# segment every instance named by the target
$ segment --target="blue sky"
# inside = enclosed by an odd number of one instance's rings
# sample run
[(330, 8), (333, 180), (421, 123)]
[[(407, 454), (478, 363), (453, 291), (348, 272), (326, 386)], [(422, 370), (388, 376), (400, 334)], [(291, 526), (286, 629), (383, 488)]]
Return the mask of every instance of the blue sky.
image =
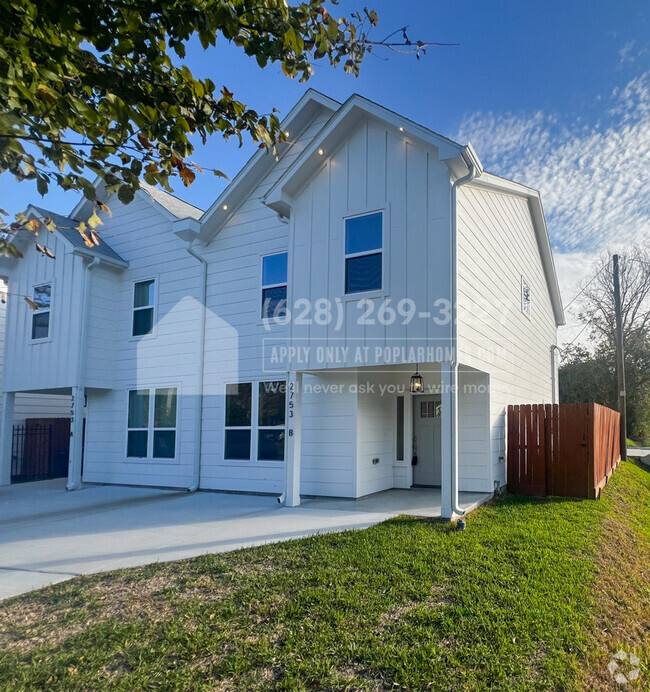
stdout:
[[(357, 92), (460, 142), (472, 141), (487, 169), (518, 180), (541, 190), (565, 301), (569, 301), (596, 254), (614, 246), (650, 240), (650, 6), (647, 0), (570, 0), (541, 2), (467, 0), (463, 2), (424, 0), (367, 2), (380, 16), (377, 39), (406, 24), (412, 39), (460, 43), (457, 47), (431, 49), (419, 62), (414, 57), (384, 52), (381, 58), (368, 56), (358, 79), (320, 63), (307, 85), (287, 79), (275, 65), (263, 69), (225, 42), (204, 53), (197, 44), (189, 47), (187, 62), (195, 74), (228, 86), (242, 100), (262, 113), (276, 107), (285, 114), (309, 86), (341, 101)], [(77, 194), (54, 191), (42, 200), (28, 181), (17, 185), (6, 173), (0, 176), (0, 206), (15, 213), (32, 201), (64, 214), (75, 205)], [(197, 148), (194, 158), (200, 164), (221, 169), (233, 177), (253, 151), (249, 145), (239, 150), (234, 142), (226, 143), (214, 138), (204, 147)], [(179, 196), (206, 209), (225, 184), (208, 174), (187, 190), (179, 183), (174, 186)], [(364, 7), (353, 0), (344, 0), (333, 12), (338, 15)]]

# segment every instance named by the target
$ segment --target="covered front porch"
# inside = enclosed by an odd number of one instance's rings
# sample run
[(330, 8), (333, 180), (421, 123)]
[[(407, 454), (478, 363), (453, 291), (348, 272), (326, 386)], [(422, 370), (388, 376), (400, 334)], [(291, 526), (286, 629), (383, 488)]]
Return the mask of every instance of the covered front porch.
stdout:
[[(459, 492), (491, 494), (493, 490), (489, 404), (489, 377), (487, 373), (449, 363), (421, 363), (289, 373), (287, 403), (286, 489), (283, 499), (290, 507), (300, 504), (301, 496), (328, 496), (340, 498), (363, 498), (394, 489), (414, 491), (423, 487), (423, 510), (428, 502), (431, 509), (422, 515), (450, 517), (462, 513)], [(413, 388), (411, 380), (417, 369), (421, 378), (419, 385)]]
[[(337, 511), (379, 513), (394, 516), (404, 515), (408, 516), (438, 519), (442, 518), (442, 501), (440, 488), (423, 488), (413, 487), (409, 489), (391, 489), (354, 499), (338, 498), (303, 498), (301, 506), (308, 509), (316, 509)], [(459, 505), (467, 513), (471, 511), (492, 498), (492, 493), (466, 492), (459, 492)]]

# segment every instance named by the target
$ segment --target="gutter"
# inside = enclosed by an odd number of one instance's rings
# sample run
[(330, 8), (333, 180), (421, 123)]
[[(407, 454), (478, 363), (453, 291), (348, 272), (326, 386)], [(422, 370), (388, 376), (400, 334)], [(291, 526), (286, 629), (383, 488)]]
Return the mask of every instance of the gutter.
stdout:
[(205, 342), (207, 303), (207, 260), (196, 252), (192, 246), (192, 239), (185, 250), (202, 265), (202, 305), (199, 330), (200, 340), (198, 371), (197, 398), (196, 424), (195, 438), (197, 447), (194, 457), (192, 484), (187, 488), (189, 492), (194, 492), (199, 488), (202, 452), (202, 433), (204, 408), (203, 404), (204, 382)]
[(455, 358), (452, 364), (452, 393), (455, 398), (451, 420), (451, 481), (452, 499), (451, 504), (452, 512), (460, 516), (464, 515), (465, 511), (457, 505), (458, 440), (458, 326), (457, 322), (458, 300), (458, 226), (457, 189), (470, 182), (481, 175), (483, 171), (480, 160), (469, 143), (463, 151), (462, 156), (464, 163), (469, 167), (469, 173), (453, 182), (451, 190), (451, 300), (453, 305), (451, 332), (452, 342), (455, 346)]
[[(88, 320), (89, 304), (89, 294), (91, 274), (92, 270), (101, 263), (100, 257), (96, 257), (85, 267), (84, 284), (82, 300), (81, 322), (79, 336), (79, 350), (76, 387), (77, 393), (84, 392), (85, 396), (86, 356), (86, 341)], [(81, 477), (81, 463), (77, 469), (73, 465), (72, 473), (72, 477), (65, 488), (69, 491), (79, 490), (82, 486)], [(82, 444), (82, 440), (75, 440), (75, 444)], [(83, 404), (82, 406), (82, 418), (83, 416)]]

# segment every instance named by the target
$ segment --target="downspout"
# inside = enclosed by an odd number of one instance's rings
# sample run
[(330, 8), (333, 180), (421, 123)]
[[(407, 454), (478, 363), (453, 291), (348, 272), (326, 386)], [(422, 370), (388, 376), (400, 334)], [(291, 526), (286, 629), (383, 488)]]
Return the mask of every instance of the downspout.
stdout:
[(453, 309), (451, 330), (452, 338), (452, 344), (455, 344), (455, 359), (453, 363), (453, 375), (452, 384), (454, 388), (452, 393), (456, 400), (451, 421), (452, 425), (451, 436), (451, 455), (452, 511), (461, 516), (465, 514), (464, 510), (458, 506), (456, 501), (457, 495), (456, 483), (458, 464), (458, 330), (457, 318), (458, 304), (458, 248), (457, 229), (458, 223), (457, 200), (457, 191), (459, 187), (472, 181), (480, 174), (473, 160), (467, 162), (469, 173), (453, 182), (451, 189), (451, 295)]
[(561, 349), (556, 345), (552, 345), (551, 348), (552, 384), (552, 404), (559, 404), (559, 361), (561, 358)]
[(194, 457), (192, 484), (187, 488), (190, 493), (199, 489), (202, 452), (202, 434), (204, 407), (203, 405), (204, 379), (205, 341), (206, 316), (207, 308), (207, 260), (194, 250), (190, 241), (186, 250), (193, 257), (202, 264), (202, 307), (200, 317), (199, 335), (200, 341), (198, 371), (196, 426), (195, 437), (197, 448)]
[[(91, 273), (94, 268), (99, 265), (101, 261), (99, 257), (95, 257), (85, 268), (84, 277), (84, 285), (82, 297), (81, 323), (79, 333), (79, 350), (76, 387), (78, 392), (83, 392), (85, 397), (86, 356), (87, 350), (86, 346), (89, 303), (89, 294)], [(74, 470), (74, 476), (72, 480), (67, 483), (66, 490), (71, 491), (80, 489), (82, 485), (81, 480), (81, 468)], [(81, 441), (75, 440), (75, 444), (81, 444)], [(82, 417), (83, 415), (83, 403), (82, 405)]]

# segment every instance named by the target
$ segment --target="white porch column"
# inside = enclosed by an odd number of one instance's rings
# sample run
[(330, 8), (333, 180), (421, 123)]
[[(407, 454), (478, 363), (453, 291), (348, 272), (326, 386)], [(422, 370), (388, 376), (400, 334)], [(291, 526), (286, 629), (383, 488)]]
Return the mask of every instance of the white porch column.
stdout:
[(11, 481), (12, 449), (13, 437), (13, 425), (15, 396), (15, 392), (4, 392), (2, 396), (2, 415), (0, 427), (0, 485), (9, 485)]
[(458, 424), (458, 367), (456, 363), (442, 362), (441, 367), (441, 402), (442, 406), (441, 427), (442, 434), (441, 465), (441, 514), (443, 519), (450, 520), (454, 517), (454, 510), (458, 505), (458, 442), (457, 438)]
[(285, 505), (289, 507), (300, 506), (300, 477), (301, 455), (301, 431), (302, 373), (293, 371), (288, 373), (286, 397), (286, 444), (285, 467)]
[(85, 389), (75, 385), (72, 389), (71, 418), (71, 432), (69, 458), (68, 477), (67, 490), (77, 490), (81, 488), (81, 473), (83, 446), (83, 430)]
[(406, 393), (404, 397), (404, 459), (407, 466), (407, 487), (410, 488), (413, 484), (413, 468), (412, 464), (413, 452), (413, 418), (414, 398), (412, 394)]

